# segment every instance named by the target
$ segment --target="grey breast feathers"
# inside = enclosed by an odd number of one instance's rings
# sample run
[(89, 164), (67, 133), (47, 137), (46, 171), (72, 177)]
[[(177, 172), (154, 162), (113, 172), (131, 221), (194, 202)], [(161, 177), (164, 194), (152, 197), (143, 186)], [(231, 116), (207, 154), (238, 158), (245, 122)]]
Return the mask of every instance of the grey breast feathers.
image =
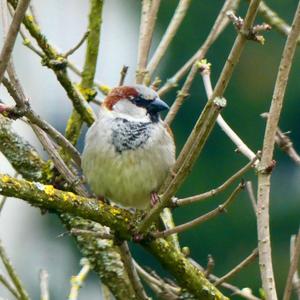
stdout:
[(136, 122), (121, 118), (117, 118), (113, 121), (112, 132), (112, 143), (115, 147), (115, 151), (119, 153), (129, 150), (133, 150), (143, 146), (149, 138), (152, 130), (152, 122)]

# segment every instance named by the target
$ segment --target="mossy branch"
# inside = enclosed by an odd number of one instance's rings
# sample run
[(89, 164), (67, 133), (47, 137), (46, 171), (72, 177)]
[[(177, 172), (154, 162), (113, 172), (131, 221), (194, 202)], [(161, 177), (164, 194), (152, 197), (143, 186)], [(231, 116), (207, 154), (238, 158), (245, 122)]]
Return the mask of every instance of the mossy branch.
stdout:
[[(34, 206), (46, 209), (55, 210), (55, 212), (72, 214), (85, 219), (89, 219), (107, 226), (114, 230), (121, 239), (131, 239), (131, 228), (134, 223), (133, 215), (127, 210), (110, 206), (95, 199), (78, 196), (70, 192), (66, 192), (56, 189), (51, 185), (44, 185), (40, 183), (27, 181), (22, 179), (18, 179), (5, 175), (0, 175), (0, 193), (7, 196), (16, 197), (24, 200)], [(198, 269), (180, 252), (164, 239), (157, 239), (150, 241), (144, 241), (143, 246), (150, 250), (171, 273), (177, 280), (179, 284), (200, 299), (226, 299), (205, 277), (203, 273)]]
[[(79, 235), (81, 236), (76, 236), (76, 240), (82, 254), (90, 260), (93, 268), (97, 273), (101, 279), (109, 288), (114, 295), (116, 299), (129, 299), (136, 300), (134, 292), (129, 279), (121, 262), (118, 246), (116, 246), (110, 241), (102, 240), (96, 237)], [(55, 180), (51, 160), (48, 164), (42, 160), (36, 150), (15, 132), (11, 128), (11, 121), (0, 114), (0, 137), (2, 142), (0, 144), (0, 150), (6, 157), (17, 171), (25, 178), (34, 181), (42, 181), (45, 183), (54, 182)], [(92, 221), (72, 216), (69, 214), (60, 214), (59, 216), (64, 224), (68, 229), (77, 228), (93, 230), (99, 232), (102, 227), (101, 225)]]
[[(94, 83), (94, 79), (96, 71), (100, 41), (100, 37), (102, 20), (103, 0), (90, 0), (90, 6), (89, 23), (88, 27), (89, 33), (87, 40), (87, 46), (86, 53), (85, 62), (82, 74), (82, 80), (80, 84), (80, 89), (86, 100), (88, 101), (92, 100), (95, 96), (97, 92), (93, 89)], [(80, 135), (81, 130), (83, 122), (82, 116), (74, 109), (67, 123), (66, 130), (66, 136), (74, 146), (76, 144)]]

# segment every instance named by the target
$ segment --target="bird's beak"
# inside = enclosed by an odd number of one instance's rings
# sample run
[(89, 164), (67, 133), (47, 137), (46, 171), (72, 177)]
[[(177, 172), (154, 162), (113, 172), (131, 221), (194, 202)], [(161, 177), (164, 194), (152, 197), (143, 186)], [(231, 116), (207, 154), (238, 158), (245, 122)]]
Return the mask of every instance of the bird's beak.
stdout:
[(153, 101), (151, 101), (151, 102), (147, 108), (148, 111), (151, 112), (155, 113), (158, 112), (165, 110), (168, 110), (169, 108), (169, 106), (163, 101), (159, 98), (157, 98)]

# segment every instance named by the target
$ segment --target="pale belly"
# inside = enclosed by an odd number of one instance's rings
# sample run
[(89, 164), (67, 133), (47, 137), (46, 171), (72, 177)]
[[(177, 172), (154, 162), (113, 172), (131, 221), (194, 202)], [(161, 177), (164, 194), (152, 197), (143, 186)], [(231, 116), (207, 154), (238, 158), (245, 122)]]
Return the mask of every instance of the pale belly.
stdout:
[(164, 134), (158, 137), (159, 142), (152, 143), (148, 143), (136, 149), (128, 150), (118, 153), (112, 144), (105, 142), (105, 136), (101, 137), (103, 141), (99, 143), (99, 136), (89, 135), (90, 142), (85, 148), (83, 153), (82, 162), (83, 171), (90, 186), (94, 193), (99, 196), (104, 196), (116, 203), (123, 206), (144, 209), (149, 206), (151, 192), (158, 192), (158, 191), (174, 162), (175, 151), (173, 142), (169, 136)]

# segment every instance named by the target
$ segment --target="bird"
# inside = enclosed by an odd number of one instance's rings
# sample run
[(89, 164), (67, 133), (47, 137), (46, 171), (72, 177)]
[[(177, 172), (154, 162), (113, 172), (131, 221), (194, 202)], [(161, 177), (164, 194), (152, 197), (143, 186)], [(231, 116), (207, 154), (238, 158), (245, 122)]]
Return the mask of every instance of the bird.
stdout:
[(87, 132), (82, 157), (82, 170), (88, 184), (97, 197), (108, 199), (121, 207), (145, 210), (153, 206), (159, 201), (158, 192), (165, 179), (175, 163), (175, 144), (172, 132), (168, 125), (161, 119), (160, 112), (169, 109), (168, 105), (160, 99), (158, 93), (149, 87), (140, 84), (120, 86), (113, 88), (102, 102), (97, 119)]

